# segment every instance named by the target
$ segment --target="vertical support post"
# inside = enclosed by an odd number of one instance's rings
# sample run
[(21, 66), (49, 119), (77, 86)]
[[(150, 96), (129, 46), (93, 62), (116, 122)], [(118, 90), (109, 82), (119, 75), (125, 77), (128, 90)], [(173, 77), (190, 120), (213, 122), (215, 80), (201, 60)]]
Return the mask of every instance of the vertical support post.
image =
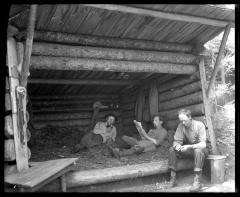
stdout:
[(18, 63), (17, 52), (17, 44), (14, 38), (10, 37), (7, 41), (7, 60), (9, 72), (9, 78), (10, 90), (11, 102), (12, 116), (13, 128), (13, 132), (15, 148), (16, 157), (17, 171), (21, 171), (28, 168), (27, 144), (26, 132), (20, 133), (20, 131), (18, 125), (19, 120), (18, 117), (18, 108), (16, 90), (19, 85), (19, 77), (17, 68), (19, 61)]
[(61, 183), (61, 188), (62, 192), (66, 192), (67, 190), (66, 177), (66, 175), (64, 174), (60, 177)]
[(206, 120), (209, 134), (211, 143), (212, 151), (213, 154), (219, 154), (217, 149), (215, 135), (212, 123), (210, 111), (209, 106), (210, 108), (209, 101), (209, 100), (206, 95), (206, 85), (207, 87), (206, 81), (206, 77), (204, 63), (204, 59), (203, 56), (200, 60), (199, 66), (200, 78), (202, 86), (203, 100), (204, 105), (205, 113)]
[(22, 68), (21, 73), (21, 78), (20, 82), (23, 87), (26, 87), (27, 83), (27, 81), (29, 70), (30, 59), (32, 50), (32, 46), (34, 33), (35, 21), (36, 21), (37, 5), (31, 5), (30, 7), (30, 11), (28, 21), (27, 34), (25, 46), (24, 56)]
[(212, 73), (209, 85), (207, 91), (206, 96), (207, 94), (207, 98), (209, 98), (209, 96), (212, 90), (216, 77), (217, 74), (221, 65), (222, 55), (223, 57), (224, 48), (225, 48), (229, 33), (230, 33), (231, 28), (231, 24), (228, 24), (226, 27), (219, 50), (219, 51), (215, 64), (214, 69)]

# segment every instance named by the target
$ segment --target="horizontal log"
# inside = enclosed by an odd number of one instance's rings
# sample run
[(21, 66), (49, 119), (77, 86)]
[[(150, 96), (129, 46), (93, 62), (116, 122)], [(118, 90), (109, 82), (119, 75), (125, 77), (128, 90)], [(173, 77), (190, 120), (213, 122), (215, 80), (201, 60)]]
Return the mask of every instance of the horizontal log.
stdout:
[(159, 112), (159, 115), (163, 116), (167, 119), (165, 120), (177, 119), (178, 117), (178, 111), (182, 108), (189, 109), (191, 112), (192, 116), (200, 116), (204, 114), (204, 106), (201, 102), (201, 104), (192, 105), (188, 106), (183, 106), (180, 108)]
[[(67, 174), (66, 181), (67, 179), (67, 184), (69, 188), (83, 186), (96, 184), (109, 182), (122, 180), (127, 179), (131, 179), (139, 177), (143, 177), (152, 175), (157, 174), (167, 173), (169, 169), (168, 166), (168, 160), (163, 160), (163, 161), (140, 164), (132, 165), (127, 165), (119, 167), (115, 167), (102, 169), (98, 169), (82, 171), (73, 171)], [(186, 160), (188, 159), (183, 160), (181, 158), (177, 164), (177, 171), (193, 169), (194, 164), (192, 160)]]
[[(33, 116), (33, 120), (34, 122), (38, 121), (55, 120), (66, 120), (83, 119), (90, 119), (92, 116), (93, 112), (81, 112), (77, 113), (66, 113), (48, 114), (37, 114)], [(104, 112), (100, 111), (97, 116), (97, 118), (103, 118), (110, 112)], [(120, 115), (120, 111), (115, 111), (113, 112), (118, 118)]]
[(15, 146), (14, 139), (8, 139), (4, 141), (4, 160), (7, 161), (14, 161), (16, 159)]
[(17, 173), (18, 171), (17, 170), (17, 166), (16, 165), (12, 165), (4, 164), (4, 176), (6, 176), (10, 174)]
[(201, 89), (201, 82), (199, 81), (197, 81), (186, 85), (173, 90), (170, 90), (166, 92), (160, 93), (158, 97), (159, 99), (159, 103), (161, 103), (165, 101), (167, 101), (171, 99), (179, 97), (190, 94), (194, 92), (200, 91)]
[(96, 95), (91, 94), (90, 96), (90, 94), (84, 95), (80, 94), (82, 95), (50, 95), (36, 96), (38, 95), (34, 96), (30, 95), (31, 100), (65, 100), (72, 99), (70, 100), (79, 99), (94, 99), (98, 100), (103, 99), (118, 99), (118, 95), (109, 95), (111, 94), (107, 95), (108, 94), (100, 95), (96, 94)]
[[(166, 125), (167, 129), (176, 130), (179, 123), (180, 123), (178, 119), (176, 119), (172, 120), (166, 121)], [(192, 118), (195, 120), (197, 120), (203, 122), (206, 126), (206, 121), (205, 116), (193, 116)]]
[(10, 78), (6, 77), (5, 84), (5, 89), (7, 92), (10, 88), (9, 83), (9, 79)]
[(10, 94), (9, 93), (5, 93), (5, 111), (8, 111), (12, 109), (11, 105), (11, 101)]
[(121, 116), (125, 118), (131, 117), (135, 117), (135, 115), (134, 110), (130, 110), (132, 111), (122, 111)]
[(147, 40), (131, 39), (115, 38), (111, 37), (99, 36), (95, 36), (76, 34), (72, 34), (56, 32), (44, 31), (35, 31), (34, 34), (34, 40), (51, 42), (64, 43), (78, 45), (83, 45), (106, 47), (120, 48), (133, 49), (152, 50), (161, 51), (187, 52), (191, 52), (192, 48), (192, 46), (191, 45), (175, 43), (171, 43), (152, 41)]
[(129, 126), (133, 126), (134, 125), (133, 120), (136, 118), (133, 116), (131, 117), (125, 117), (127, 118), (124, 117), (123, 121), (122, 121), (124, 126), (127, 126), (125, 125)]
[(62, 70), (82, 70), (99, 71), (122, 72), (149, 72), (160, 73), (183, 74), (191, 74), (196, 71), (197, 67), (193, 65), (179, 64), (166, 63), (148, 62), (139, 62), (111, 60), (107, 60), (80, 58), (55, 57), (39, 56), (31, 56), (31, 65), (30, 69), (39, 69)]
[(135, 102), (131, 102), (133, 103), (124, 104), (126, 105), (121, 105), (120, 109), (121, 107), (121, 110), (125, 111), (124, 110), (126, 110), (126, 111), (133, 110), (135, 107)]
[(68, 84), (69, 85), (102, 85), (113, 86), (120, 85), (118, 86), (130, 85), (139, 83), (139, 81), (137, 80), (93, 80), (75, 79), (59, 79), (35, 78), (30, 78), (32, 79), (28, 79), (28, 83), (31, 84), (51, 84), (64, 85)]
[(190, 54), (179, 53), (167, 52), (145, 51), (141, 50), (136, 50), (120, 49), (101, 47), (77, 46), (73, 46), (58, 44), (35, 42), (32, 49), (32, 55), (43, 56), (71, 57), (78, 58), (76, 57), (85, 58), (107, 59), (110, 60), (122, 60), (137, 61), (164, 62), (169, 63), (192, 64), (196, 64), (197, 56)]
[(5, 116), (5, 122), (4, 129), (5, 137), (9, 138), (13, 137), (13, 133), (14, 135), (13, 130), (13, 123), (11, 115), (7, 115), (9, 116)]
[[(47, 108), (33, 109), (33, 113), (44, 113), (51, 112), (55, 113), (60, 112), (77, 112), (75, 111), (84, 112), (82, 111), (87, 112), (93, 112), (93, 108), (91, 107), (84, 107), (86, 108), (81, 107), (69, 108), (71, 107), (66, 108), (65, 106), (65, 108), (55, 107), (45, 107)], [(110, 109), (101, 109), (101, 111), (107, 111), (111, 112), (117, 110), (116, 108), (110, 108), (112, 109), (108, 108)]]
[(166, 83), (160, 85), (158, 89), (158, 92), (161, 93), (166, 91), (173, 90), (178, 87), (183, 86), (187, 84), (191, 84), (190, 83), (198, 81), (200, 79), (199, 72), (195, 72), (195, 73), (189, 76), (179, 77), (166, 82)]
[[(43, 105), (41, 106), (46, 105), (72, 105), (76, 104), (77, 106), (77, 104), (82, 105), (80, 104), (86, 105), (88, 104), (92, 106), (94, 102), (94, 100), (89, 100), (89, 99), (87, 100), (54, 100), (44, 101), (40, 101), (32, 100), (32, 105)], [(110, 103), (116, 104), (120, 102), (120, 100), (112, 99), (105, 99), (103, 100), (104, 99), (100, 100), (102, 104), (106, 105), (107, 104), (112, 104)]]
[(198, 104), (203, 102), (203, 96), (201, 91), (180, 97), (175, 98), (168, 101), (163, 102), (158, 104), (158, 109), (159, 111), (163, 111), (180, 107), (189, 105)]
[(136, 96), (132, 96), (127, 98), (123, 98), (121, 101), (121, 105), (123, 105), (131, 103), (135, 103), (137, 99), (137, 94)]
[(91, 119), (82, 119), (80, 120), (70, 120), (50, 121), (34, 122), (33, 125), (35, 129), (42, 129), (50, 126), (51, 127), (64, 127), (81, 126), (89, 126), (91, 121), (89, 120)]

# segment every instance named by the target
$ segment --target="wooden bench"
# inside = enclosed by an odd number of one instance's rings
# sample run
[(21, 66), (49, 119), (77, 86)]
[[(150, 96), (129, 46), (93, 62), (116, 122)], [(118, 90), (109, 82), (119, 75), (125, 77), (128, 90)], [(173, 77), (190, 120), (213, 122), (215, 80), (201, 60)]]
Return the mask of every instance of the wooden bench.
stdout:
[(25, 192), (32, 192), (36, 191), (42, 187), (55, 179), (60, 178), (61, 180), (61, 189), (64, 193), (66, 190), (66, 181), (65, 174), (69, 171), (71, 170), (75, 163), (75, 161), (79, 158), (69, 158), (65, 159), (61, 159), (53, 160), (42, 162), (36, 162), (30, 163), (30, 168), (17, 173), (8, 174), (4, 177), (4, 181), (9, 184), (16, 185), (19, 189), (20, 191)]

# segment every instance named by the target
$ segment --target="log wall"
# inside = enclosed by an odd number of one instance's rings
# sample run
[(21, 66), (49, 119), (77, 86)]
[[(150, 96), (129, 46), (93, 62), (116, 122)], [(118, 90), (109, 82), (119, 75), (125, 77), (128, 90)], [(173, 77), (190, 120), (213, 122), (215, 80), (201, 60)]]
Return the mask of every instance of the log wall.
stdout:
[(33, 113), (32, 122), (35, 129), (41, 129), (45, 128), (49, 126), (54, 127), (65, 127), (78, 126), (84, 130), (90, 125), (93, 113), (93, 103), (96, 101), (101, 101), (102, 104), (109, 108), (104, 109), (100, 109), (100, 110), (96, 118), (99, 121), (105, 121), (105, 116), (109, 113), (114, 113), (118, 117), (120, 117), (121, 113), (119, 109), (120, 105), (119, 106), (120, 101), (117, 95), (107, 95), (101, 94), (103, 95), (88, 95), (70, 96), (72, 95), (64, 96), (38, 96), (30, 97), (33, 109)]
[(177, 113), (181, 108), (191, 109), (193, 119), (200, 120), (206, 124), (204, 107), (203, 102), (203, 97), (201, 84), (200, 79), (199, 72), (197, 72), (190, 76), (181, 76), (176, 79), (171, 80), (159, 86), (159, 103), (158, 108), (159, 114), (165, 117), (166, 121), (166, 128), (176, 130), (179, 123)]

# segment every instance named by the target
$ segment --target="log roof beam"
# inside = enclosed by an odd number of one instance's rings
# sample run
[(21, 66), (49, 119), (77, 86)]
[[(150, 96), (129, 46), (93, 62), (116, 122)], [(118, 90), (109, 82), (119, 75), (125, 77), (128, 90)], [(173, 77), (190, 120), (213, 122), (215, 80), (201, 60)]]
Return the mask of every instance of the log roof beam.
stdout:
[(165, 19), (170, 20), (181, 21), (195, 23), (199, 23), (201, 24), (215, 26), (220, 27), (224, 27), (228, 25), (231, 22), (234, 27), (234, 22), (232, 21), (228, 21), (213, 19), (205, 17), (193, 16), (184, 14), (180, 14), (172, 13), (168, 12), (158, 11), (147, 9), (132, 7), (124, 5), (104, 4), (80, 4), (83, 6), (93, 7), (95, 8), (104, 9), (112, 11), (117, 11), (126, 13), (130, 13), (144, 16), (148, 16)]
[(38, 78), (28, 79), (28, 83), (33, 84), (49, 84), (66, 85), (104, 85), (111, 86), (120, 85), (118, 86), (125, 85), (136, 84), (140, 81), (136, 80), (91, 80), (73, 79), (48, 79)]

